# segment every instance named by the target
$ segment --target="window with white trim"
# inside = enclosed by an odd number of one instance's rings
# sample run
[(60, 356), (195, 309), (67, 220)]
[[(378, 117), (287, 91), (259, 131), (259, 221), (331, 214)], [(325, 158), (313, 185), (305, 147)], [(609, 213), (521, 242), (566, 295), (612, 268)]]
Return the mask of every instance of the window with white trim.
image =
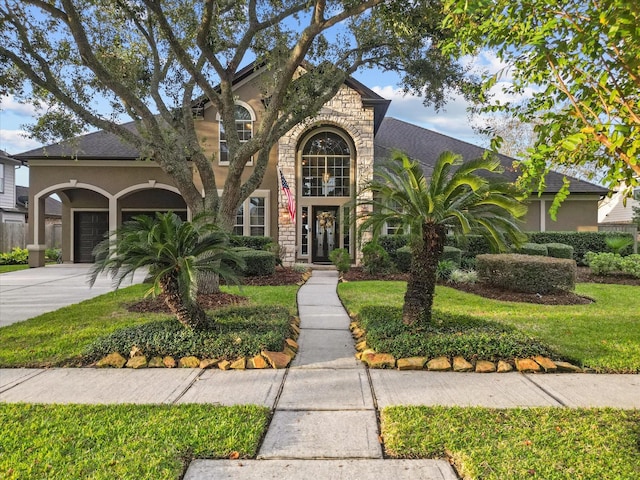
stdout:
[(0, 193), (4, 193), (5, 177), (5, 165), (1, 163), (0, 164)]
[[(234, 113), (235, 119), (236, 133), (240, 142), (244, 143), (252, 138), (253, 130), (253, 126), (255, 118), (251, 110), (243, 104), (236, 104)], [(227, 134), (224, 129), (222, 120), (218, 115), (219, 127), (219, 165), (229, 165)], [(250, 160), (249, 165), (252, 165), (252, 160)]]
[(233, 234), (247, 236), (269, 236), (269, 191), (256, 191), (241, 205), (237, 212), (233, 230)]

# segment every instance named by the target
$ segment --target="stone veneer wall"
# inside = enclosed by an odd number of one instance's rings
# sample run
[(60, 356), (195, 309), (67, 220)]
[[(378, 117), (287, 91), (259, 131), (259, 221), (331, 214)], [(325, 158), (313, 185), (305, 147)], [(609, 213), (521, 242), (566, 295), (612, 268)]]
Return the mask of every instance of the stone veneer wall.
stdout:
[[(356, 176), (355, 180), (356, 192), (359, 192), (363, 185), (372, 179), (373, 173), (374, 151), (374, 113), (372, 107), (363, 107), (360, 95), (353, 89), (343, 86), (332, 100), (327, 103), (316, 116), (307, 119), (291, 130), (278, 141), (278, 168), (282, 170), (292, 192), (297, 196), (296, 160), (297, 146), (302, 136), (310, 130), (317, 126), (334, 126), (343, 130), (352, 138), (356, 152)], [(286, 198), (280, 188), (278, 199), (278, 243), (286, 249), (284, 263), (290, 265), (295, 262), (297, 253), (296, 244), (296, 225), (290, 220), (286, 206)], [(361, 250), (357, 247), (356, 254), (356, 264), (361, 260)], [(363, 242), (368, 241), (368, 235), (363, 235)], [(358, 207), (357, 214), (361, 214), (361, 207)], [(354, 240), (353, 245), (359, 246)]]

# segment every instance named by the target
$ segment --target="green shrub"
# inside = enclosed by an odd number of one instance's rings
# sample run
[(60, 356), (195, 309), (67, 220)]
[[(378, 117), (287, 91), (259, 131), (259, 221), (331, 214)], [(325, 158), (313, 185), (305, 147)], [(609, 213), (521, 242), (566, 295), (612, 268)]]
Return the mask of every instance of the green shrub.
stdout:
[(348, 250), (341, 248), (335, 249), (330, 252), (329, 257), (330, 261), (335, 265), (337, 269), (341, 274), (345, 273), (349, 271), (351, 266), (351, 258)]
[(449, 246), (445, 246), (442, 254), (439, 260), (449, 260), (453, 262), (459, 268), (461, 264), (461, 257), (462, 251), (458, 248)]
[(172, 319), (152, 322), (117, 330), (111, 334), (100, 338), (86, 348), (83, 356), (87, 362), (93, 362), (113, 352), (117, 352), (126, 357), (134, 346), (138, 347), (147, 358), (170, 355), (177, 358), (191, 355), (201, 358), (220, 358), (233, 359), (245, 356), (255, 356), (262, 350), (280, 351), (290, 331), (289, 311), (284, 307), (270, 306), (232, 307), (217, 311), (210, 316), (210, 323), (200, 330), (186, 329), (178, 322)]
[(454, 261), (450, 260), (440, 260), (438, 263), (436, 273), (437, 280), (441, 281), (445, 281), (449, 280), (452, 272), (458, 267)]
[(60, 248), (47, 248), (45, 251), (45, 258), (47, 261), (56, 262), (61, 262), (62, 253)]
[(468, 283), (475, 284), (478, 280), (478, 275), (477, 271), (473, 270), (468, 270), (454, 269), (451, 273), (449, 277), (449, 282), (456, 284), (464, 284)]
[(274, 243), (273, 239), (269, 237), (259, 236), (247, 236), (231, 235), (230, 238), (230, 244), (232, 247), (245, 248), (249, 248), (255, 250), (269, 250), (269, 246)]
[(511, 327), (466, 316), (449, 314), (434, 309), (432, 322), (417, 331), (412, 327), (402, 324), (402, 308), (385, 306), (364, 306), (358, 316), (362, 327), (366, 332), (366, 342), (374, 351), (389, 353), (398, 358), (417, 356), (432, 358), (440, 356), (473, 358), (494, 361), (539, 355), (550, 356), (558, 356), (546, 346)]
[(19, 265), (28, 263), (28, 250), (17, 247), (14, 247), (10, 252), (4, 253), (0, 253), (0, 265)]
[(598, 275), (610, 275), (617, 271), (621, 271), (621, 262), (622, 258), (621, 255), (609, 252), (603, 252), (597, 253), (591, 252), (587, 252), (585, 259), (593, 274)]
[(461, 268), (465, 270), (475, 270), (476, 266), (476, 257), (468, 257), (463, 255), (461, 259)]
[(546, 245), (544, 245), (533, 243), (524, 243), (517, 249), (518, 253), (526, 255), (531, 255), (548, 256), (548, 251)]
[(556, 258), (563, 258), (572, 259), (574, 251), (573, 247), (569, 245), (558, 243), (549, 243), (545, 244), (548, 252), (548, 256)]
[(381, 236), (377, 239), (377, 243), (388, 253), (391, 260), (397, 267), (397, 251), (402, 248), (409, 244), (410, 237), (407, 235), (385, 235)]
[(499, 288), (514, 291), (544, 294), (550, 293), (560, 290), (573, 290), (575, 286), (576, 274), (576, 265), (573, 260), (548, 257), (514, 254), (486, 254), (477, 256), (477, 268), (480, 281)]
[(308, 271), (309, 269), (309, 264), (301, 263), (296, 263), (292, 265), (292, 270), (295, 272), (300, 273), (304, 273)]
[(246, 277), (263, 276), (273, 275), (275, 272), (276, 260), (276, 256), (271, 252), (240, 247), (234, 249), (244, 261), (245, 265), (241, 272), (241, 275)]
[(385, 274), (390, 273), (393, 269), (393, 263), (389, 255), (383, 247), (374, 242), (369, 242), (363, 246), (362, 250), (363, 258), (362, 256), (363, 270), (370, 274)]
[(605, 239), (605, 242), (609, 251), (616, 254), (621, 254), (633, 245), (634, 241), (632, 237), (624, 236), (610, 236)]
[(479, 235), (467, 235), (465, 236), (461, 236), (456, 239), (454, 246), (455, 246), (463, 251), (463, 256), (475, 258), (478, 255), (482, 254), (495, 253), (486, 237)]
[[(632, 238), (632, 234), (623, 234), (619, 232), (528, 232), (530, 242), (543, 244), (552, 243), (560, 243), (570, 245), (574, 248), (574, 259), (580, 265), (585, 265), (584, 256), (589, 251), (597, 253), (609, 251), (606, 243), (606, 239), (612, 237), (628, 237)], [(624, 255), (632, 253), (632, 247), (627, 247), (622, 254)]]
[(626, 257), (623, 257), (620, 263), (620, 267), (623, 273), (628, 274), (636, 278), (640, 278), (640, 254), (633, 254)]
[(409, 246), (404, 246), (395, 251), (395, 264), (398, 271), (406, 273), (410, 271), (412, 260), (412, 254), (411, 250)]
[(266, 245), (265, 250), (273, 253), (275, 257), (276, 265), (283, 266), (286, 253), (286, 249), (284, 246), (274, 242), (273, 242)]

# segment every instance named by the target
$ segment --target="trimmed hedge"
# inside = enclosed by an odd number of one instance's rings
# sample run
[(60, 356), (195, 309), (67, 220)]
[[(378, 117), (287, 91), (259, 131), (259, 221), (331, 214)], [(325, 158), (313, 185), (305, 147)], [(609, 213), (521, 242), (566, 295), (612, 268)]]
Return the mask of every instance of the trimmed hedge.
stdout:
[(255, 250), (269, 250), (269, 246), (273, 243), (273, 239), (271, 237), (257, 236), (245, 236), (231, 235), (230, 238), (230, 244), (232, 247), (243, 248), (249, 248)]
[(547, 256), (548, 252), (546, 245), (539, 244), (533, 243), (523, 243), (518, 250), (518, 254), (519, 253), (526, 255), (530, 255)]
[(411, 250), (409, 246), (404, 246), (395, 251), (395, 264), (397, 269), (401, 272), (409, 272), (411, 267), (412, 257)]
[(503, 289), (520, 292), (546, 294), (561, 290), (572, 291), (575, 287), (577, 267), (574, 260), (517, 254), (486, 254), (477, 256), (477, 270), (481, 282)]
[[(528, 232), (529, 241), (533, 243), (545, 244), (552, 243), (560, 243), (572, 246), (574, 249), (573, 258), (580, 265), (585, 265), (584, 256), (589, 250), (596, 253), (603, 252), (608, 252), (609, 250), (606, 244), (606, 238), (613, 237), (627, 237), (632, 238), (632, 234), (628, 233), (614, 232)], [(632, 247), (630, 246), (621, 254), (626, 255), (632, 254)]]
[(393, 271), (394, 265), (387, 251), (380, 244), (373, 242), (369, 242), (363, 246), (362, 250), (363, 258), (362, 256), (363, 270), (366, 272), (372, 274), (387, 274)]
[(460, 267), (461, 263), (462, 251), (458, 248), (444, 245), (444, 250), (440, 258), (441, 261), (445, 260), (449, 260), (455, 263), (458, 268)]
[(244, 277), (266, 276), (275, 274), (276, 260), (276, 255), (272, 252), (241, 247), (234, 249), (245, 262), (245, 266), (240, 272)]
[(548, 252), (548, 256), (556, 258), (561, 258), (572, 259), (573, 257), (574, 250), (572, 246), (560, 243), (549, 243), (545, 244)]

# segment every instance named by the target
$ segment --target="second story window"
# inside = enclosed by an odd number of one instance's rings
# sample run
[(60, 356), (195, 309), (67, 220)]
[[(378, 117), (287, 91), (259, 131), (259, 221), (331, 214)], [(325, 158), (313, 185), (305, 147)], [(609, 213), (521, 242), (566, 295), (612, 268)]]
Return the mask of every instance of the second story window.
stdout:
[[(244, 143), (252, 138), (254, 118), (250, 110), (246, 107), (236, 103), (234, 111), (236, 132), (239, 142)], [(229, 165), (229, 156), (227, 140), (228, 133), (225, 131), (223, 123), (221, 119), (219, 119), (219, 165)]]

